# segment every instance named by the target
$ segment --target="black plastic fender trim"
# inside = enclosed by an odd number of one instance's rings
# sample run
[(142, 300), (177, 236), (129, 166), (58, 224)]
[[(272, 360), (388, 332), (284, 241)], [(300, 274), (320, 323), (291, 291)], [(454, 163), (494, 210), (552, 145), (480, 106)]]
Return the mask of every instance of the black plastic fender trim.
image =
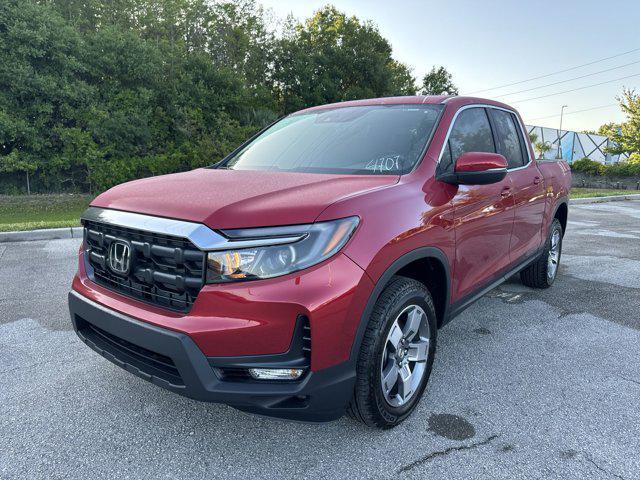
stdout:
[(352, 347), (349, 361), (355, 365), (359, 354), (360, 348), (369, 319), (375, 304), (384, 289), (392, 277), (405, 266), (415, 261), (430, 258), (438, 260), (442, 265), (444, 269), (447, 283), (445, 304), (445, 308), (443, 316), (442, 325), (447, 322), (449, 315), (451, 283), (451, 278), (448, 259), (442, 250), (435, 247), (422, 247), (411, 251), (403, 255), (394, 261), (383, 273), (378, 279), (361, 316)]

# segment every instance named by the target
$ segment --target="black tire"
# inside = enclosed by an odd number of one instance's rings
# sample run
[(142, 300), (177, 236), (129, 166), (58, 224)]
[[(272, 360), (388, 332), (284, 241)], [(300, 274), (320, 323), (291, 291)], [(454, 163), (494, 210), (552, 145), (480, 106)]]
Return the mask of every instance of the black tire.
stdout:
[[(348, 416), (369, 426), (386, 429), (397, 425), (410, 415), (418, 403), (428, 382), (435, 355), (437, 332), (437, 323), (434, 305), (430, 293), (422, 283), (406, 277), (394, 276), (379, 297), (371, 314), (364, 336), (358, 357), (356, 383), (353, 396), (347, 410)], [(429, 329), (429, 338), (426, 362), (419, 362), (424, 364), (422, 378), (405, 404), (400, 406), (393, 406), (387, 400), (383, 391), (381, 369), (383, 354), (387, 355), (385, 348), (390, 330), (401, 313), (417, 305), (426, 315), (426, 321), (421, 324)]]
[[(521, 282), (528, 287), (537, 288), (549, 288), (554, 282), (557, 277), (558, 270), (562, 249), (562, 242), (563, 234), (561, 224), (557, 218), (554, 218), (550, 228), (548, 237), (546, 241), (544, 250), (538, 258), (523, 270), (520, 273)], [(557, 258), (555, 270), (549, 270), (549, 259), (553, 237), (556, 232), (559, 233)]]

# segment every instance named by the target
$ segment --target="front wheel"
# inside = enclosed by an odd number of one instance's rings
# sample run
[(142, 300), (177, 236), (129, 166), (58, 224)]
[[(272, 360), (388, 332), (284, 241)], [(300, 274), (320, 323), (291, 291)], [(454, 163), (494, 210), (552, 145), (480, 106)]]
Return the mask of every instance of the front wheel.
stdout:
[(412, 279), (398, 276), (393, 278), (379, 297), (369, 320), (358, 359), (355, 392), (348, 409), (349, 416), (372, 427), (389, 428), (398, 425), (415, 409), (426, 386), (434, 360), (437, 331), (436, 314), (430, 293), (422, 283)]
[(553, 220), (544, 250), (538, 259), (537, 259), (520, 273), (521, 280), (524, 285), (535, 288), (549, 288), (556, 280), (560, 260), (562, 247), (562, 226), (557, 218)]

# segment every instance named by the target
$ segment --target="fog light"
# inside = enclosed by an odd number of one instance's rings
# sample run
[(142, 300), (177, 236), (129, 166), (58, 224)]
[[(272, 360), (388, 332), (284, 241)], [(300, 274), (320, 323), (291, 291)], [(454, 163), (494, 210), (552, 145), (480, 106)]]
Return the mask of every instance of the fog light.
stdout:
[(304, 372), (304, 369), (298, 368), (250, 368), (249, 371), (250, 375), (255, 379), (260, 380), (295, 380), (301, 377)]

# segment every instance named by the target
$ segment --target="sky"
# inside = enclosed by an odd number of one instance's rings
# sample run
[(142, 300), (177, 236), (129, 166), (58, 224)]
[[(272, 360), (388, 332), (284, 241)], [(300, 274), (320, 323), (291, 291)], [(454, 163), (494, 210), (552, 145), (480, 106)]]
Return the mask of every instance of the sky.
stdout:
[[(392, 45), (394, 57), (412, 67), (414, 75), (419, 79), (435, 65), (443, 65), (450, 72), (461, 93), (500, 100), (518, 109), (527, 124), (559, 128), (561, 108), (564, 104), (563, 130), (594, 130), (604, 123), (619, 122), (624, 119), (616, 100), (624, 87), (640, 89), (640, 0), (554, 0), (443, 0), (439, 1), (397, 0), (257, 0), (280, 18), (292, 14), (299, 19), (307, 18), (324, 5), (331, 3), (341, 10), (362, 20), (372, 20)], [(535, 80), (500, 88), (494, 88), (586, 64), (592, 64)], [(558, 94), (573, 89), (581, 90)]]

